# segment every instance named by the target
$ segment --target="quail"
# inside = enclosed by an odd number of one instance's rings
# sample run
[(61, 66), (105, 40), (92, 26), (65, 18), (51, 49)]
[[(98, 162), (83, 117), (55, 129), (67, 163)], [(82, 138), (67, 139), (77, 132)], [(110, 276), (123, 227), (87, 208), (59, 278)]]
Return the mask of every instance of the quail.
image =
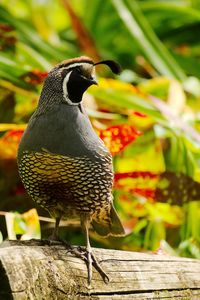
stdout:
[(111, 60), (94, 63), (92, 59), (84, 56), (62, 61), (51, 70), (45, 80), (37, 107), (31, 118), (19, 144), (18, 155), (18, 165), (19, 173), (26, 190), (35, 202), (45, 208), (56, 221), (52, 236), (55, 240), (58, 236), (59, 223), (61, 219), (78, 219), (85, 234), (86, 240), (86, 253), (88, 272), (88, 283), (92, 281), (92, 264), (96, 265), (105, 281), (109, 279), (96, 260), (92, 252), (89, 239), (89, 230), (90, 224), (100, 236), (117, 236), (124, 235), (124, 229), (113, 205), (112, 187), (113, 183), (113, 175), (112, 158), (110, 153), (94, 130), (82, 104), (82, 96), (89, 86), (97, 83), (95, 75), (95, 66), (99, 64), (106, 64), (115, 73), (119, 73), (119, 65)]

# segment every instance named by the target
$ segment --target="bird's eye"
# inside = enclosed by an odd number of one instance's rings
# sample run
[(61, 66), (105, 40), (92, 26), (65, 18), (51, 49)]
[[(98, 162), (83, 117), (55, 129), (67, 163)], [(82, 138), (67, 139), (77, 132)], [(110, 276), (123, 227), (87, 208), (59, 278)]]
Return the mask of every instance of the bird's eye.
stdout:
[(77, 67), (79, 68), (76, 68), (77, 73), (81, 74), (82, 73), (81, 68)]

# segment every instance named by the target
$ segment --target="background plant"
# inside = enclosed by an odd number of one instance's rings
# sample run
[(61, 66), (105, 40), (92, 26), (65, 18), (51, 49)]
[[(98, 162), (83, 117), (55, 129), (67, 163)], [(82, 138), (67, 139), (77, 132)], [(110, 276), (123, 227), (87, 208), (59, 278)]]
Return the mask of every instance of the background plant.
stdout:
[[(12, 227), (16, 237), (23, 236), (35, 221), (37, 236), (39, 229), (35, 211), (20, 217), (18, 213), (23, 213), (35, 206), (25, 193), (17, 173), (16, 158), (17, 145), (29, 118), (36, 106), (43, 80), (53, 65), (62, 60), (84, 54), (90, 56), (95, 60), (102, 59), (115, 59), (122, 65), (123, 73), (114, 80), (107, 69), (99, 69), (99, 87), (90, 88), (85, 100), (86, 107), (95, 128), (113, 154), (115, 173), (114, 195), (115, 202), (127, 232), (127, 237), (120, 239), (111, 239), (101, 240), (93, 233), (93, 243), (108, 247), (115, 247), (131, 250), (142, 250), (147, 249), (200, 258), (200, 208), (199, 204), (200, 194), (200, 148), (199, 121), (200, 99), (200, 60), (199, 56), (200, 42), (198, 35), (200, 28), (200, 5), (198, 1), (160, 1), (110, 0), (102, 2), (101, 0), (87, 1), (69, 0), (21, 1), (2, 1), (0, 8), (0, 171), (0, 204), (1, 214), (13, 210), (19, 212), (5, 220), (1, 218), (1, 230), (5, 239), (8, 233), (8, 228)], [(80, 228), (61, 230), (61, 235), (66, 236), (74, 243), (81, 241)], [(51, 223), (41, 223), (42, 235), (47, 235)], [(39, 216), (48, 214), (37, 207)]]

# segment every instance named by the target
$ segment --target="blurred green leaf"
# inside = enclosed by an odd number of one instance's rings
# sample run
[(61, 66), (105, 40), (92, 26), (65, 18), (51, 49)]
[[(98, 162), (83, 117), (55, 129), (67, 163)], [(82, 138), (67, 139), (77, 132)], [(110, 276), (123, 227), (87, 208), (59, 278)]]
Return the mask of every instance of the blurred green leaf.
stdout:
[(157, 250), (158, 249), (160, 244), (160, 240), (164, 240), (165, 238), (165, 231), (163, 222), (158, 219), (159, 220), (155, 220), (149, 221), (149, 223), (145, 232), (144, 239), (144, 247), (153, 251)]
[(124, 23), (132, 35), (135, 41), (139, 44), (141, 49), (146, 56), (160, 73), (167, 76), (178, 79), (182, 81), (186, 79), (184, 72), (176, 62), (167, 50), (164, 45), (159, 40), (153, 31), (142, 13), (138, 4), (135, 0), (130, 1), (128, 0), (124, 1), (118, 0), (112, 0), (113, 4)]
[(190, 239), (184, 241), (179, 245), (178, 252), (180, 256), (185, 256), (192, 257), (198, 259), (200, 259), (200, 248), (199, 243), (197, 243), (194, 239), (190, 238)]

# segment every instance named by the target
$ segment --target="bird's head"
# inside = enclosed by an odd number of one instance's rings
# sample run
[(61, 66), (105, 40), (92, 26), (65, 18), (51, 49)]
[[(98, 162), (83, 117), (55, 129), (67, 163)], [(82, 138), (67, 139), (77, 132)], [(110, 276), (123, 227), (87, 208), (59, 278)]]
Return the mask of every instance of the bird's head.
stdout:
[(119, 64), (111, 60), (103, 61), (95, 63), (88, 57), (83, 56), (73, 59), (65, 60), (57, 65), (50, 71), (48, 76), (45, 81), (45, 83), (48, 87), (48, 88), (57, 93), (62, 93), (62, 102), (65, 102), (70, 105), (78, 105), (82, 100), (83, 93), (87, 90), (88, 87), (94, 84), (97, 84), (95, 73), (95, 66), (101, 64), (105, 64), (110, 67), (111, 70), (116, 74), (120, 72), (120, 68)]

